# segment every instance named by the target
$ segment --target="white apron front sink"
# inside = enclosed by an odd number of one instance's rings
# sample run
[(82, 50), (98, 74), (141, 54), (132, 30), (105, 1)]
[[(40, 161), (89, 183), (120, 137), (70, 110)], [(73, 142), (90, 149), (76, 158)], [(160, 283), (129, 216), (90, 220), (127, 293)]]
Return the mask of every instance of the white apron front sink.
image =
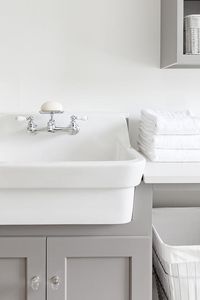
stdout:
[[(72, 136), (65, 132), (49, 133), (45, 131), (39, 132), (35, 135), (26, 132), (26, 124), (17, 122), (15, 115), (0, 115), (0, 225), (69, 224), (121, 224), (130, 222), (132, 218), (135, 186), (139, 184), (144, 170), (145, 162), (144, 158), (130, 146), (126, 119), (122, 116), (94, 114), (89, 115), (88, 121), (80, 124), (81, 130), (77, 135)], [(45, 127), (48, 117), (43, 115), (36, 115), (35, 120), (40, 129)], [(58, 125), (66, 125), (69, 121), (69, 117), (64, 114), (57, 117)]]

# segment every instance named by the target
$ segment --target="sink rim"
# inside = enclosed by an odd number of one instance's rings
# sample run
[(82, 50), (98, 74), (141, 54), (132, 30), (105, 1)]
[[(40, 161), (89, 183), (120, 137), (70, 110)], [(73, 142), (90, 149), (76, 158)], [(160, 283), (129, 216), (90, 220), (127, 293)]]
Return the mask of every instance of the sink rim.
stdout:
[(67, 162), (23, 163), (25, 164), (18, 163), (0, 164), (0, 175), (1, 179), (0, 184), (0, 189), (43, 189), (47, 188), (54, 189), (60, 188), (64, 189), (83, 188), (87, 189), (92, 188), (117, 188), (117, 189), (137, 186), (141, 182), (146, 162), (145, 158), (133, 148), (128, 148), (127, 151), (131, 157), (132, 154), (133, 159), (120, 161), (95, 161)]
[(130, 158), (124, 159), (102, 160), (69, 160), (55, 161), (57, 160), (51, 161), (42, 161), (38, 160), (30, 161), (18, 161), (14, 160), (8, 161), (0, 161), (0, 167), (35, 167), (35, 168), (40, 167), (73, 167), (80, 166), (85, 167), (102, 166), (125, 165), (129, 165), (133, 163), (141, 162), (145, 162), (146, 160), (142, 154), (141, 154), (136, 150), (130, 146), (131, 147), (126, 147), (122, 146), (128, 155), (134, 156)]

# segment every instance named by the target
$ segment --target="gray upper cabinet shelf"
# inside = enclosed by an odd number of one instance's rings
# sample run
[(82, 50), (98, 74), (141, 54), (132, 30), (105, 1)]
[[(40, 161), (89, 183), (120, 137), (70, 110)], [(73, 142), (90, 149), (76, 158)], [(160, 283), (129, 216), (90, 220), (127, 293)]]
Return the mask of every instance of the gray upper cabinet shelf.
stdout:
[(184, 54), (184, 16), (191, 14), (200, 14), (200, 0), (190, 1), (192, 0), (161, 0), (161, 68), (200, 68), (200, 55), (192, 55)]

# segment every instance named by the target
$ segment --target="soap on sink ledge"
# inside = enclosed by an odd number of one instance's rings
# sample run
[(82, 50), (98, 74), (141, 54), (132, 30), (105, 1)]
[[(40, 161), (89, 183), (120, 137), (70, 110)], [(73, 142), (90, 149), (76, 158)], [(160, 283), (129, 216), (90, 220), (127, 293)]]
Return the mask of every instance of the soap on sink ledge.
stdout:
[(53, 101), (48, 101), (44, 103), (43, 103), (41, 107), (41, 111), (44, 112), (63, 112), (63, 107), (61, 103)]

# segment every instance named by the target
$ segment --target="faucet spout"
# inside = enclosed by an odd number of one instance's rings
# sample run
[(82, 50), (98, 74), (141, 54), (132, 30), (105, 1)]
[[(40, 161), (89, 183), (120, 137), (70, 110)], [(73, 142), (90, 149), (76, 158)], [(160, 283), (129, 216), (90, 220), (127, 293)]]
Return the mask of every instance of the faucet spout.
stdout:
[(47, 128), (48, 132), (53, 132), (51, 133), (55, 132), (56, 124), (55, 123), (54, 114), (52, 111), (50, 114), (50, 119), (47, 124)]

